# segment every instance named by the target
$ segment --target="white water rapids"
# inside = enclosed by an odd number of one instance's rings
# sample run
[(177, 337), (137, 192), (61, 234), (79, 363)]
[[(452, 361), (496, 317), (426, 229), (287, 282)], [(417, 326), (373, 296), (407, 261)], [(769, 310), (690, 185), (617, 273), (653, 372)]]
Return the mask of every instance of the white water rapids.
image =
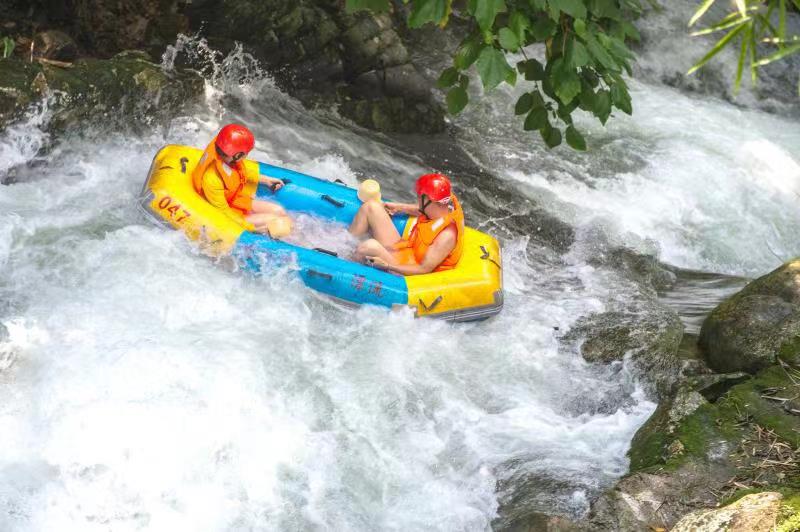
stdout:
[(253, 127), (258, 141), (253, 158), (352, 183), (367, 177), (379, 178), (387, 195), (406, 199), (414, 176), (427, 169), (384, 139), (344, 125), (334, 116), (313, 114), (265, 81), (229, 89), (225, 98), (211, 90), (207, 109), (150, 134), (64, 135), (45, 156), (36, 156), (41, 113), (0, 135), (0, 173), (27, 161), (15, 183), (0, 186), (0, 320), (9, 331), (0, 351), (0, 530), (486, 530), (506, 500), (522, 497), (528, 509), (579, 517), (591, 499), (627, 471), (626, 451), (632, 436), (655, 408), (621, 363), (594, 367), (557, 340), (580, 317), (634, 297), (636, 290), (614, 272), (589, 265), (593, 229), (601, 229), (608, 239), (650, 252), (675, 265), (728, 273), (757, 273), (780, 263), (766, 246), (788, 257), (796, 249), (800, 127), (788, 120), (647, 84), (633, 84), (635, 116), (613, 118), (608, 131), (590, 124), (590, 153), (545, 152), (518, 125), (500, 117), (511, 96), (501, 92), (460, 119), (458, 139), (478, 161), (522, 195), (530, 195), (578, 230), (578, 244), (565, 256), (529, 243), (527, 234), (503, 235), (506, 299), (504, 312), (486, 322), (456, 326), (376, 309), (341, 310), (308, 290), (288, 273), (258, 278), (244, 276), (199, 254), (179, 235), (151, 225), (136, 211), (135, 202), (154, 152), (165, 142), (204, 145), (221, 124), (236, 120)]

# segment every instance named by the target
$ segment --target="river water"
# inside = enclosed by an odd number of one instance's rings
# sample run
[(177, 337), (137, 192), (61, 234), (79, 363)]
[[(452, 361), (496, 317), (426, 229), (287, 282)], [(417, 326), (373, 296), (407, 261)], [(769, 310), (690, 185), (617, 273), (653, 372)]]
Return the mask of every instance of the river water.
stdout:
[[(594, 497), (626, 471), (629, 440), (656, 407), (624, 364), (592, 365), (558, 340), (582, 316), (642, 301), (643, 291), (619, 272), (590, 262), (597, 251), (621, 244), (678, 267), (717, 274), (755, 276), (792, 255), (800, 225), (796, 212), (800, 180), (800, 127), (794, 121), (705, 97), (690, 97), (655, 83), (633, 82), (634, 117), (616, 116), (605, 129), (580, 116), (591, 150), (586, 154), (544, 149), (505, 113), (515, 93), (499, 90), (456, 120), (454, 138), (472, 165), (487, 172), (486, 184), (455, 188), (487, 220), (467, 219), (502, 238), (506, 304), (502, 314), (486, 322), (456, 326), (375, 309), (343, 310), (307, 290), (288, 272), (253, 279), (199, 254), (179, 235), (153, 226), (136, 211), (136, 200), (153, 154), (165, 142), (204, 145), (221, 125), (234, 120), (250, 125), (258, 138), (253, 158), (352, 184), (369, 176), (380, 180), (386, 197), (407, 198), (413, 178), (427, 169), (419, 156), (387, 138), (355, 128), (328, 111), (310, 112), (259, 75), (242, 81), (242, 70), (256, 72), (238, 53), (209, 82), (206, 105), (149, 133), (82, 131), (50, 139), (40, 126), (48, 120), (46, 108), (0, 136), (0, 176), (14, 168), (14, 182), (0, 187), (0, 320), (8, 332), (0, 348), (0, 530), (485, 530), (534, 511), (579, 517)], [(574, 230), (574, 242), (565, 249), (549, 245), (516, 221), (533, 202)], [(52, 148), (41, 156), (36, 149), (49, 141)]]

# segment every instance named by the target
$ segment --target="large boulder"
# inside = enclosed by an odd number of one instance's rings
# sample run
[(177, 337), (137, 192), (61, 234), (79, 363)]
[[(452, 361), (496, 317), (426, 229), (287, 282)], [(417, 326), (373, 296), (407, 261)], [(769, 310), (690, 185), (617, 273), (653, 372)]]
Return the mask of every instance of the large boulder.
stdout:
[(710, 367), (720, 372), (746, 371), (752, 373), (775, 363), (777, 355), (784, 344), (797, 341), (800, 336), (800, 260), (793, 260), (770, 273), (748, 284), (745, 288), (716, 307), (704, 322), (700, 332), (699, 343)]
[(728, 505), (718, 509), (708, 509), (695, 511), (681, 518), (671, 532), (717, 532), (723, 530), (729, 532), (772, 532), (778, 523), (783, 496), (776, 492), (762, 492), (747, 495)]
[(682, 361), (677, 353), (683, 336), (683, 325), (679, 317), (672, 309), (656, 304), (641, 304), (634, 308), (597, 313), (581, 318), (561, 339), (566, 345), (577, 347), (588, 362), (607, 363), (617, 360), (628, 360), (632, 369), (642, 377), (645, 382), (651, 385), (653, 395), (665, 397), (671, 394), (681, 375)]
[[(733, 493), (738, 487), (751, 485), (782, 486), (796, 471), (796, 465), (786, 458), (785, 449), (795, 449), (800, 443), (800, 408), (793, 402), (800, 390), (792, 369), (777, 364), (742, 382), (742, 374), (700, 378), (693, 386), (687, 381), (672, 400), (661, 405), (633, 439), (629, 453), (632, 471), (593, 503), (589, 515), (580, 525), (588, 530), (628, 531), (670, 529), (686, 515), (699, 509), (716, 507), (720, 501), (720, 494)], [(720, 398), (716, 389), (721, 383), (734, 384)]]

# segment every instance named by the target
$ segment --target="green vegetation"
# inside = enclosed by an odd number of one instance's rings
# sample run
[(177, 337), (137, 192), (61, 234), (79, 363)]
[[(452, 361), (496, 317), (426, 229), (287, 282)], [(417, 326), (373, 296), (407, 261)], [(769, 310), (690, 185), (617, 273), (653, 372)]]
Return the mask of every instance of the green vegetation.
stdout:
[[(403, 0), (411, 4), (408, 27), (418, 28), (426, 24), (435, 24), (444, 29), (454, 9), (469, 22), (469, 30), (453, 57), (453, 66), (441, 73), (438, 82), (440, 88), (447, 89), (446, 101), (449, 113), (458, 114), (467, 106), (469, 77), (463, 73), (474, 66), (481, 79), (484, 90), (491, 90), (503, 83), (524, 83), (527, 90), (516, 102), (514, 113), (523, 117), (524, 130), (537, 130), (548, 147), (558, 146), (564, 140), (576, 150), (586, 150), (585, 138), (573, 123), (572, 114), (578, 107), (594, 115), (605, 125), (614, 107), (630, 115), (632, 111), (631, 99), (622, 74), (630, 75), (632, 54), (626, 44), (630, 40), (639, 40), (639, 34), (631, 22), (643, 10), (639, 0), (467, 0), (465, 6), (454, 4), (453, 0)], [(368, 9), (378, 11), (390, 9), (389, 0), (347, 0), (346, 5), (349, 11)], [(545, 63), (527, 56), (524, 47), (541, 44)]]
[[(749, 65), (750, 75), (753, 85), (757, 82), (759, 67), (784, 58), (800, 51), (800, 35), (787, 35), (786, 26), (787, 10), (793, 7), (800, 11), (800, 0), (736, 0), (734, 10), (726, 16), (704, 29), (697, 31), (692, 35), (702, 35), (720, 32), (726, 32), (704, 57), (690, 69), (689, 74), (696, 71), (707, 63), (722, 50), (729, 47), (738, 48), (738, 60), (735, 78), (735, 92), (740, 89), (745, 64)], [(690, 21), (690, 27), (701, 20), (716, 0), (704, 0)], [(800, 83), (797, 88), (800, 94)]]
[(8, 36), (4, 36), (0, 41), (1, 46), (2, 44), (2, 58), (9, 58), (12, 54), (16, 45), (14, 40)]

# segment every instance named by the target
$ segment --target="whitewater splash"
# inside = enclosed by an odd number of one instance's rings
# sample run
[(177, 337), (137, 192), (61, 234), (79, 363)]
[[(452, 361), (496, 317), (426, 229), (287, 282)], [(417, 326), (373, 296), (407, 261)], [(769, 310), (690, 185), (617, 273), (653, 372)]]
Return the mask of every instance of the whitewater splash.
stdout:
[[(592, 366), (558, 340), (581, 316), (635, 303), (642, 293), (614, 271), (590, 265), (591, 241), (563, 256), (533, 243), (510, 222), (496, 221), (504, 232), (505, 311), (491, 321), (457, 326), (369, 308), (342, 310), (306, 289), (288, 272), (261, 278), (245, 277), (199, 254), (178, 234), (152, 226), (139, 216), (135, 201), (154, 152), (165, 143), (204, 145), (222, 123), (235, 120), (252, 125), (259, 143), (252, 158), (355, 184), (356, 179), (379, 177), (386, 195), (407, 200), (413, 176), (424, 171), (414, 156), (326, 118), (324, 123), (266, 81), (241, 85), (224, 75), (222, 85), (214, 81), (206, 114), (175, 119), (168, 129), (149, 135), (105, 134), (98, 145), (69, 135), (56, 140), (54, 150), (43, 157), (17, 143), (6, 132), (1, 139), (4, 169), (39, 157), (37, 178), (0, 187), (0, 321), (10, 332), (0, 340), (0, 434), (4, 435), (0, 467), (0, 530), (223, 530), (228, 529), (305, 530), (486, 530), (506, 508), (580, 516), (593, 498), (627, 470), (626, 450), (633, 434), (655, 408), (623, 363)], [(593, 232), (579, 229), (597, 223), (611, 240), (660, 252), (663, 259), (726, 271), (755, 269), (768, 259), (731, 249), (734, 237), (705, 231), (733, 200), (716, 198), (724, 170), (701, 165), (714, 179), (690, 179), (690, 170), (703, 160), (721, 161), (720, 147), (745, 141), (754, 154), (774, 149), (795, 161), (786, 145), (798, 131), (774, 134), (775, 118), (744, 110), (735, 115), (752, 126), (744, 139), (729, 128), (700, 127), (696, 124), (726, 124), (732, 111), (717, 101), (688, 99), (674, 92), (644, 85), (633, 88), (636, 108), (652, 111), (617, 121), (609, 132), (589, 128), (594, 154), (539, 151), (515, 129), (483, 128), (480, 151), (470, 141), (498, 101), (507, 105), (511, 95), (500, 93), (456, 124), (461, 142), (506, 181), (499, 185), (531, 195), (590, 239)], [(736, 176), (734, 189), (752, 210), (747, 236), (766, 231), (790, 236), (793, 225), (766, 207), (795, 189), (778, 180), (766, 185), (744, 172)], [(698, 222), (687, 229), (671, 205), (682, 213), (699, 211)], [(670, 123), (655, 123), (656, 109), (671, 108)], [(789, 245), (788, 236), (774, 241), (777, 247)], [(36, 123), (23, 124), (35, 136)]]

